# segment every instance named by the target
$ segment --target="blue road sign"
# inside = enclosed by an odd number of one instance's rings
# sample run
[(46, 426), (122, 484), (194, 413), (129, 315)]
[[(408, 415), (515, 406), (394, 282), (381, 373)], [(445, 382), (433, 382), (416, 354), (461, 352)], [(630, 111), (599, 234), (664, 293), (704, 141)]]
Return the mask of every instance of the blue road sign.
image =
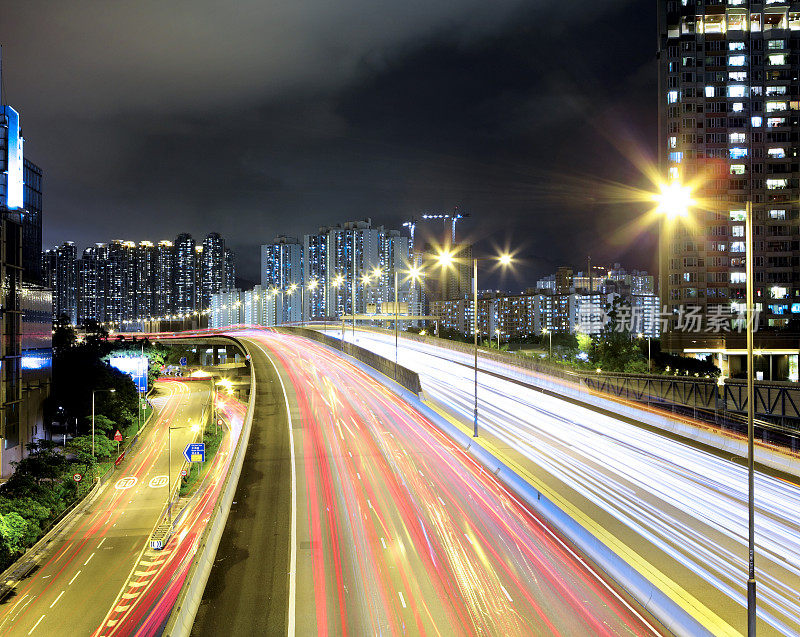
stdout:
[(187, 462), (205, 462), (205, 443), (191, 443), (186, 446), (183, 454)]
[(182, 357), (180, 360), (180, 365), (182, 366), (186, 366), (187, 364), (187, 359), (186, 357)]

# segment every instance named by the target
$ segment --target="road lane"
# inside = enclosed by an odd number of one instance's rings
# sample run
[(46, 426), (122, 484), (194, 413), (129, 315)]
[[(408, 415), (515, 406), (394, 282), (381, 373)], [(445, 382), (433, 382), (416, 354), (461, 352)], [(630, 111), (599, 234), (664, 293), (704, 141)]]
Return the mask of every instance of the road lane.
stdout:
[[(162, 483), (167, 471), (167, 425), (182, 426), (191, 418), (198, 418), (209, 396), (209, 386), (168, 381), (157, 384), (163, 389), (153, 401), (157, 411), (148, 427), (121, 469), (105, 486), (95, 501), (53, 545), (41, 566), (30, 576), (17, 585), (15, 592), (0, 605), (0, 635), (90, 635), (97, 627), (123, 584), (136, 557), (152, 531), (166, 501), (166, 485)], [(188, 430), (173, 433), (173, 467), (179, 467), (177, 455), (194, 434)]]
[(301, 634), (483, 634), (642, 635), (656, 632), (649, 620), (499, 483), (422, 416), (353, 365), (318, 344), (300, 338), (255, 331), (240, 333), (276, 360), (297, 402), (294, 442), (297, 461), (298, 538), (297, 571), (297, 632)]
[[(536, 478), (562, 494), (643, 555), (738, 632), (745, 632), (746, 532), (746, 471), (742, 466), (690, 446), (502, 378), (481, 372), (479, 376), (479, 408), (481, 433), (516, 460), (530, 467)], [(759, 583), (759, 634), (800, 635), (800, 557), (800, 525), (795, 513), (800, 507), (800, 488), (781, 479), (758, 473), (756, 479), (757, 572)], [(399, 363), (419, 373), (427, 396), (463, 421), (471, 423), (473, 404), (472, 357), (400, 338)], [(358, 331), (355, 340), (361, 346), (394, 359), (394, 336)]]

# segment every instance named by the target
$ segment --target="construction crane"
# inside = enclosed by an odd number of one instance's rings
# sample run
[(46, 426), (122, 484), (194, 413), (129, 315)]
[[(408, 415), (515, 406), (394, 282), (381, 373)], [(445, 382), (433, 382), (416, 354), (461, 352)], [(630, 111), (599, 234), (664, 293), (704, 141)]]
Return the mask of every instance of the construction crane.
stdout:
[(414, 242), (415, 228), (419, 220), (413, 216), (411, 220), (402, 224), (403, 227), (408, 227), (410, 234), (410, 253), (413, 254), (414, 250)]
[(446, 223), (449, 219), (451, 222), (451, 242), (454, 246), (456, 242), (456, 225), (459, 220), (470, 216), (469, 213), (461, 213), (458, 207), (455, 207), (452, 213), (438, 214), (425, 214), (421, 215), (421, 218), (427, 220), (441, 220)]

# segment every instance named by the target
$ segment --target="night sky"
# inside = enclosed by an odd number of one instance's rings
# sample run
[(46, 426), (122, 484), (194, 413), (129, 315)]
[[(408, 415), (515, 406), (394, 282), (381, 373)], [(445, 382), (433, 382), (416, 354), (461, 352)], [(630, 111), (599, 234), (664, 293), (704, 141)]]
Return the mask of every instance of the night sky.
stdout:
[(655, 235), (631, 233), (630, 226), (643, 211), (642, 204), (610, 204), (599, 184), (606, 181), (643, 186), (648, 183), (637, 163), (656, 155), (656, 19), (654, 2), (613, 0), (529, 2), (455, 0), (238, 2), (45, 2), (29, 0), (0, 4), (4, 100), (20, 110), (28, 156), (45, 170), (44, 247), (70, 239), (83, 245), (113, 239), (171, 239), (185, 230), (199, 238), (218, 230), (236, 252), (240, 276), (258, 280), (258, 247), (280, 233), (298, 236), (341, 221), (368, 217), (391, 228), (421, 212), (446, 211), (457, 205), (472, 215), (458, 229), (487, 252), (506, 244), (527, 259), (516, 280), (497, 282), (515, 290), (561, 265), (622, 261), (624, 265), (654, 270)]

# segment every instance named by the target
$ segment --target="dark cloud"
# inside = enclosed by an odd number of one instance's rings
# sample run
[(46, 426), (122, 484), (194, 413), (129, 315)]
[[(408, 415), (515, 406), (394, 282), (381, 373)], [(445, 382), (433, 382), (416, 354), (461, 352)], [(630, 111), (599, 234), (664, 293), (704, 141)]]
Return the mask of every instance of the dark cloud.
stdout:
[(440, 2), (369, 3), (351, 0), (337, 3), (191, 2), (164, 3), (26, 2), (4, 12), (0, 33), (3, 42), (6, 98), (22, 111), (29, 155), (46, 169), (45, 239), (48, 244), (70, 239), (85, 243), (113, 238), (166, 239), (186, 230), (198, 235), (213, 230), (221, 231), (237, 251), (242, 273), (256, 279), (258, 246), (280, 232), (300, 235), (324, 224), (368, 216), (392, 226), (422, 211), (461, 206), (473, 215), (461, 228), (484, 245), (513, 243), (531, 257), (530, 277), (558, 264), (620, 259), (634, 266), (652, 267), (653, 237), (617, 239), (617, 231), (642, 211), (630, 206), (605, 206), (594, 184), (603, 179), (635, 183), (643, 178), (628, 158), (653, 147), (655, 139), (654, 7), (638, 2)]

